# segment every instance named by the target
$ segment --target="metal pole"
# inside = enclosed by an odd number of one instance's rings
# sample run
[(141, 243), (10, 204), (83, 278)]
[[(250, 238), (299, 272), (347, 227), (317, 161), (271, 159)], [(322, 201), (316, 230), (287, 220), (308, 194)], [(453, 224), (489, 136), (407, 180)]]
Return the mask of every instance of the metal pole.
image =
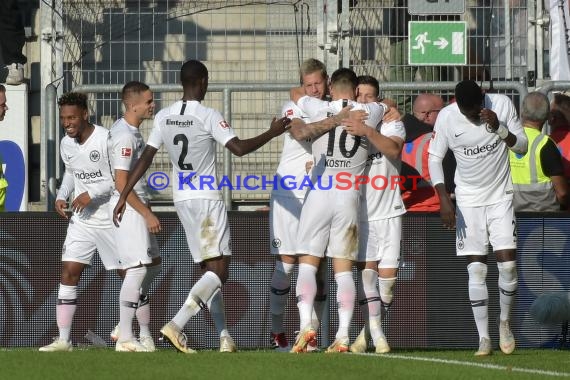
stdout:
[(45, 89), (45, 117), (43, 125), (46, 131), (45, 136), (45, 141), (41, 143), (46, 147), (45, 165), (46, 191), (46, 211), (55, 211), (55, 204), (57, 183), (56, 179), (57, 153), (56, 147), (57, 125), (56, 114), (57, 88), (52, 84), (48, 84)]

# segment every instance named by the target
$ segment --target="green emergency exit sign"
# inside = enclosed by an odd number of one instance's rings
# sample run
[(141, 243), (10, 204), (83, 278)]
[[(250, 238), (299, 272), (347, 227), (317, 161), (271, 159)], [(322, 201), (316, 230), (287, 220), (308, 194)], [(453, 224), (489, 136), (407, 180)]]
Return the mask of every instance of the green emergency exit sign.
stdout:
[(467, 26), (466, 22), (460, 21), (409, 21), (408, 49), (409, 65), (467, 65)]

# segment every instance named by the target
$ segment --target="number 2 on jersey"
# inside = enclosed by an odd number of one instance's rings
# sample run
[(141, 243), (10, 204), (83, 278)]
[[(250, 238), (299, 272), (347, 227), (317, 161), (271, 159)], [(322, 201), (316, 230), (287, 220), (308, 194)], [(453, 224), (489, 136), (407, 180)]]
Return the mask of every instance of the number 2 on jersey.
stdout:
[(178, 165), (181, 170), (193, 170), (193, 167), (191, 163), (184, 163), (184, 161), (187, 155), (188, 151), (188, 139), (186, 135), (182, 134), (176, 134), (178, 135), (174, 136), (173, 142), (176, 146), (177, 145), (181, 142), (182, 142), (182, 147), (180, 155), (178, 159)]

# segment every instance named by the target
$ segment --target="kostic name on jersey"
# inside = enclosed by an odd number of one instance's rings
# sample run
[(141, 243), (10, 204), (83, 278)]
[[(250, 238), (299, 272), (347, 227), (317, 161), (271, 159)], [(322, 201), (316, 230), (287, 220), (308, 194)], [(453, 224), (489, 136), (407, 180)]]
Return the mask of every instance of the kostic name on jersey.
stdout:
[(325, 162), (325, 167), (345, 168), (349, 168), (351, 167), (351, 163), (349, 160), (331, 159), (326, 159)]
[(80, 172), (82, 173), (75, 172), (74, 175), (77, 179), (83, 180), (88, 179), (99, 178), (103, 177), (103, 175), (101, 169), (97, 170), (99, 171), (93, 172)]
[(193, 126), (193, 120), (183, 120), (185, 121), (178, 120), (174, 120), (166, 118), (166, 125), (168, 126), (187, 127)]
[(496, 138), (498, 139), (493, 143), (480, 146), (470, 147), (464, 147), (464, 153), (466, 156), (470, 156), (477, 155), (481, 153), (491, 152), (497, 147), (500, 142), (500, 138)]

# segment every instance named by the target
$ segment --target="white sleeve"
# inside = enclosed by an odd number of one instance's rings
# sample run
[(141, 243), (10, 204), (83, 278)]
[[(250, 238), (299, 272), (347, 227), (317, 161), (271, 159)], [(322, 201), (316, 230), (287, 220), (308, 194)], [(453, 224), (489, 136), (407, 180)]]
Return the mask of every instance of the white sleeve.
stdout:
[(516, 137), (516, 143), (511, 147), (508, 148), (516, 153), (523, 154), (523, 155), (527, 153), (528, 145), (528, 139), (525, 133), (519, 118), (515, 106), (509, 98), (508, 105), (509, 103), (507, 119), (506, 121), (508, 130)]
[(233, 129), (218, 111), (213, 111), (210, 117), (205, 122), (205, 127), (208, 128), (213, 137), (217, 142), (223, 146), (227, 145), (227, 142), (236, 137), (236, 135)]
[[(443, 159), (448, 151), (448, 144), (447, 137), (445, 131), (445, 115), (440, 114), (436, 120), (433, 132), (432, 139), (431, 137), (428, 153), (429, 151), (430, 156), (433, 155)], [(430, 171), (430, 177), (431, 175), (431, 169)]]
[(71, 194), (74, 190), (74, 179), (73, 175), (70, 170), (66, 169), (60, 187), (57, 193), (56, 200), (67, 200)]
[(159, 150), (163, 143), (160, 124), (163, 118), (158, 115), (156, 116), (153, 123), (153, 128), (149, 137), (147, 141), (147, 145), (149, 145)]
[(406, 137), (406, 134), (403, 122), (395, 120), (388, 123), (382, 123), (380, 129), (381, 134), (388, 137), (398, 137), (405, 141)]
[(434, 187), (438, 184), (445, 184), (444, 178), (443, 163), (443, 158), (430, 153), (428, 160), (428, 168), (432, 184)]
[(131, 163), (133, 159), (136, 147), (136, 137), (129, 133), (119, 133), (112, 136), (111, 141), (111, 154), (112, 156), (111, 161), (113, 165), (112, 169), (113, 171), (118, 169), (121, 170), (130, 171), (131, 167)]

